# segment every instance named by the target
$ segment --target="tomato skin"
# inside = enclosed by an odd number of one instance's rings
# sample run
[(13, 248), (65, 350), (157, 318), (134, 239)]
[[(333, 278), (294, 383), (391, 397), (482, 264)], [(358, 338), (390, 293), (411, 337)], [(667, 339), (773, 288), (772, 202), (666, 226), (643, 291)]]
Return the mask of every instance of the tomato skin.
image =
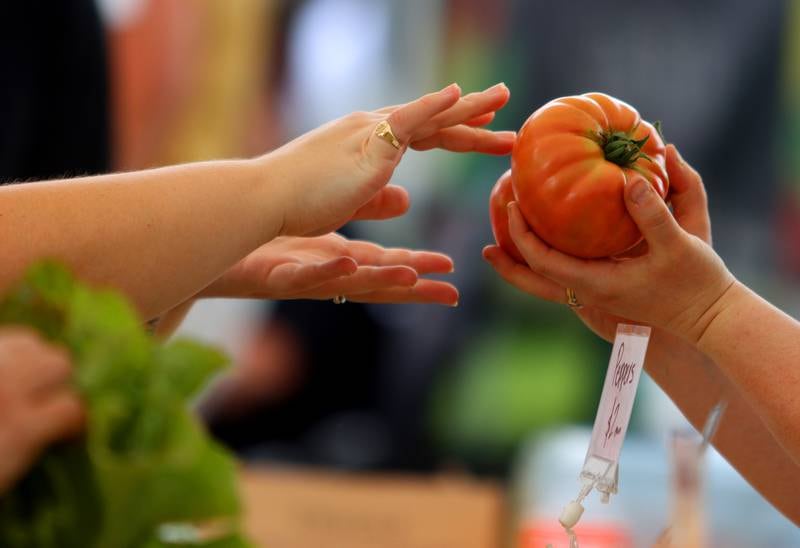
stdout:
[(509, 226), (508, 211), (507, 207), (510, 202), (515, 200), (512, 184), (511, 170), (509, 168), (496, 182), (491, 193), (489, 203), (489, 211), (493, 234), (498, 245), (510, 256), (517, 262), (523, 264), (527, 264), (510, 236)]
[[(618, 255), (641, 241), (641, 234), (625, 208), (623, 187), (637, 178), (646, 178), (662, 198), (666, 197), (669, 185), (665, 165), (665, 145), (660, 135), (650, 123), (642, 120), (635, 109), (622, 101), (601, 93), (589, 93), (583, 95), (559, 98), (549, 102), (534, 112), (522, 126), (512, 153), (512, 182), (515, 195), (525, 218), (535, 233), (551, 246), (563, 252), (582, 258), (598, 258)], [(640, 150), (650, 158), (640, 157), (624, 168), (607, 159), (603, 148), (607, 135), (622, 131), (637, 140), (650, 136)]]

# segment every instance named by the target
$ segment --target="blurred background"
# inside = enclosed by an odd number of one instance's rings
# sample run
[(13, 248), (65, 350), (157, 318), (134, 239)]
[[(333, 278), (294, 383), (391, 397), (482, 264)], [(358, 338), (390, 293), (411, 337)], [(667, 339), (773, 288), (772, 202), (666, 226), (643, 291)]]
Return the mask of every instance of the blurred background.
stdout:
[[(600, 90), (633, 104), (647, 120), (662, 120), (666, 136), (703, 175), (710, 197), (715, 246), (736, 276), (796, 317), (800, 314), (800, 65), (800, 8), (792, 0), (674, 0), (668, 3), (574, 0), (570, 2), (507, 0), (32, 0), (7, 3), (0, 9), (28, 23), (5, 29), (1, 55), (11, 55), (19, 70), (1, 78), (36, 85), (40, 107), (32, 110), (36, 136), (9, 105), (6, 118), (20, 127), (16, 140), (0, 147), (9, 168), (2, 178), (24, 179), (142, 168), (181, 162), (261, 154), (329, 120), (351, 112), (401, 102), (456, 81), (468, 92), (505, 80), (513, 96), (491, 127), (517, 130), (531, 112), (553, 97)], [(577, 482), (611, 347), (588, 332), (567, 308), (536, 301), (505, 285), (479, 256), (482, 246), (492, 241), (487, 200), (495, 179), (509, 167), (509, 158), (411, 152), (393, 179), (411, 190), (412, 210), (400, 220), (346, 226), (345, 234), (389, 245), (438, 249), (454, 256), (457, 267), (452, 277), (462, 294), (459, 308), (290, 302), (208, 301), (196, 304), (180, 332), (217, 343), (231, 354), (235, 367), (208, 390), (198, 405), (212, 433), (247, 461), (367, 475), (480, 478), (498, 487), (503, 509), (494, 539), (509, 545), (533, 546), (577, 491)], [(670, 483), (667, 432), (687, 426), (679, 412), (649, 379), (643, 378), (620, 470), (620, 495), (608, 507), (590, 503), (585, 519), (597, 526), (597, 546), (642, 545), (653, 540), (668, 519)], [(707, 464), (706, 506), (715, 546), (798, 546), (800, 537), (793, 525), (765, 503), (717, 454)]]

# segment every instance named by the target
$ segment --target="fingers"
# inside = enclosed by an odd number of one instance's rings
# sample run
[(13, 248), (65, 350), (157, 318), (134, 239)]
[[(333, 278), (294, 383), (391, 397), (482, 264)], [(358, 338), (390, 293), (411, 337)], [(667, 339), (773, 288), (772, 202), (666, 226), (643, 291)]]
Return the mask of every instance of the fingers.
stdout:
[(566, 299), (565, 288), (549, 279), (534, 272), (529, 268), (516, 262), (500, 247), (496, 245), (488, 245), (483, 250), (483, 256), (504, 280), (521, 291), (549, 301), (563, 304)]
[(388, 116), (388, 121), (397, 139), (402, 143), (408, 143), (412, 136), (425, 124), (438, 114), (445, 111), (457, 103), (461, 95), (460, 87), (456, 84), (451, 84), (440, 91), (426, 95), (395, 110)]
[(510, 93), (505, 84), (500, 83), (481, 92), (471, 93), (462, 97), (453, 106), (428, 120), (415, 130), (411, 140), (414, 141), (425, 138), (442, 129), (466, 123), (488, 113), (493, 113), (504, 106), (510, 98)]
[(360, 266), (356, 272), (350, 276), (331, 280), (314, 288), (304, 289), (287, 297), (291, 299), (329, 299), (339, 295), (345, 295), (349, 298), (354, 295), (398, 287), (410, 287), (417, 283), (418, 275), (413, 269), (403, 266), (375, 267), (371, 266)]
[(580, 286), (594, 277), (598, 277), (607, 261), (599, 260), (591, 261), (572, 257), (550, 247), (536, 236), (529, 228), (516, 202), (511, 202), (508, 207), (509, 219), (509, 229), (512, 239), (523, 257), (533, 271), (566, 287)]
[(452, 259), (448, 256), (440, 253), (423, 251), (416, 251), (399, 248), (386, 248), (370, 242), (354, 240), (347, 242), (347, 251), (360, 265), (383, 266), (390, 266), (403, 265), (414, 269), (418, 274), (447, 273), (452, 272), (454, 267)]
[(457, 289), (450, 283), (432, 280), (421, 279), (414, 286), (405, 288), (394, 288), (348, 296), (348, 299), (354, 302), (371, 303), (383, 303), (406, 304), (410, 303), (437, 304), (454, 307), (458, 305), (459, 294)]
[(708, 211), (707, 195), (700, 175), (688, 164), (684, 161), (675, 147), (671, 144), (667, 146), (666, 166), (669, 177), (671, 190), (670, 199), (672, 203), (674, 215), (680, 226), (692, 234), (702, 239), (707, 243), (711, 244), (711, 226)]
[(358, 269), (358, 265), (355, 260), (349, 257), (340, 257), (322, 263), (314, 264), (287, 263), (278, 266), (269, 273), (269, 284), (275, 293), (280, 294), (287, 292), (291, 292), (293, 288), (303, 288), (303, 290), (310, 290), (337, 279), (354, 275)]
[(462, 125), (439, 130), (426, 138), (412, 142), (410, 148), (421, 151), (439, 148), (455, 152), (477, 152), (498, 155), (506, 155), (512, 151), (516, 136), (515, 132), (509, 131), (495, 132), (483, 129)]
[(489, 124), (494, 120), (495, 116), (495, 112), (488, 112), (490, 113), (483, 114), (465, 122), (465, 125), (476, 127), (482, 127)]
[[(489, 124), (495, 119), (495, 110), (498, 110), (503, 107), (507, 103), (509, 95), (507, 93), (506, 96), (503, 100), (495, 100), (495, 106), (489, 105), (490, 111), (477, 115), (473, 118), (463, 122), (466, 125), (476, 127), (481, 127)], [(392, 105), (374, 111), (379, 114), (387, 115), (406, 105)], [(471, 96), (468, 95), (460, 100), (465, 100)], [(488, 91), (493, 90), (490, 87)]]
[(682, 236), (682, 232), (675, 219), (672, 215), (667, 205), (645, 178), (639, 175), (631, 176), (624, 189), (626, 206), (629, 213), (637, 225), (648, 244), (650, 250), (655, 251), (670, 247)]
[(408, 193), (404, 188), (394, 185), (388, 185), (379, 191), (363, 206), (356, 211), (351, 220), (380, 220), (392, 218), (400, 216), (406, 213), (410, 205), (410, 201)]

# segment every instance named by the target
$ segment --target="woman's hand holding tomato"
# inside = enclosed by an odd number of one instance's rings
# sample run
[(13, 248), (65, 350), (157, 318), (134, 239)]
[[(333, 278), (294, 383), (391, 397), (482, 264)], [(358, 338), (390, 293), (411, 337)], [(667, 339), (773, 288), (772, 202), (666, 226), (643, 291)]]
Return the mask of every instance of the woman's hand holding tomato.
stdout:
[(512, 239), (528, 266), (517, 263), (497, 245), (484, 248), (484, 256), (504, 279), (521, 290), (551, 301), (562, 303), (566, 301), (565, 288), (573, 289), (584, 308), (577, 311), (587, 325), (606, 339), (613, 338), (613, 328), (621, 318), (662, 328), (695, 344), (717, 312), (722, 297), (737, 282), (710, 246), (710, 224), (705, 191), (700, 176), (681, 159), (676, 149), (670, 144), (667, 148), (666, 167), (672, 188), (671, 197), (674, 215), (651, 185), (641, 179), (624, 187), (624, 202), (629, 214), (644, 237), (646, 248), (640, 256), (628, 259), (580, 259), (558, 251), (544, 242), (528, 226), (516, 202), (509, 205), (509, 229)]
[(341, 295), (354, 302), (386, 303), (436, 303), (453, 306), (458, 303), (458, 291), (453, 285), (443, 281), (424, 278), (428, 274), (453, 272), (452, 258), (439, 253), (396, 248), (386, 248), (370, 242), (348, 239), (336, 233), (315, 237), (279, 237), (262, 246), (243, 259), (197, 296), (204, 297), (328, 300)]

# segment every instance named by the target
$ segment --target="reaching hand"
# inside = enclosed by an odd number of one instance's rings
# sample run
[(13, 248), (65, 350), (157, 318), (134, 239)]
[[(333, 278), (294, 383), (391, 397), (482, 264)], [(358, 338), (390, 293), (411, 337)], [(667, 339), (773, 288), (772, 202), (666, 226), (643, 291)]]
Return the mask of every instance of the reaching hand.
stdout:
[(427, 279), (420, 279), (418, 275), (452, 272), (453, 264), (451, 258), (438, 253), (400, 249), (387, 249), (369, 242), (349, 240), (337, 234), (329, 234), (311, 238), (291, 237), (278, 237), (247, 256), (199, 295), (201, 297), (234, 297), (276, 299), (312, 299), (327, 300), (341, 295), (354, 302), (387, 303), (436, 303), (454, 306), (458, 300), (458, 291), (449, 283)]
[[(482, 92), (461, 96), (461, 89), (455, 84), (406, 104), (384, 108), (370, 112), (356, 112), (311, 131), (258, 160), (277, 182), (273, 188), (276, 198), (286, 205), (281, 235), (298, 236), (319, 235), (334, 231), (349, 221), (356, 219), (385, 219), (403, 214), (408, 208), (408, 195), (402, 187), (386, 185), (407, 149), (425, 150), (436, 148), (460, 152), (473, 151), (494, 154), (509, 154), (516, 135), (512, 132), (493, 132), (479, 127), (493, 120), (494, 112), (506, 104), (510, 95), (505, 85), (500, 84)], [(375, 134), (378, 123), (388, 122), (399, 143), (399, 149)]]

